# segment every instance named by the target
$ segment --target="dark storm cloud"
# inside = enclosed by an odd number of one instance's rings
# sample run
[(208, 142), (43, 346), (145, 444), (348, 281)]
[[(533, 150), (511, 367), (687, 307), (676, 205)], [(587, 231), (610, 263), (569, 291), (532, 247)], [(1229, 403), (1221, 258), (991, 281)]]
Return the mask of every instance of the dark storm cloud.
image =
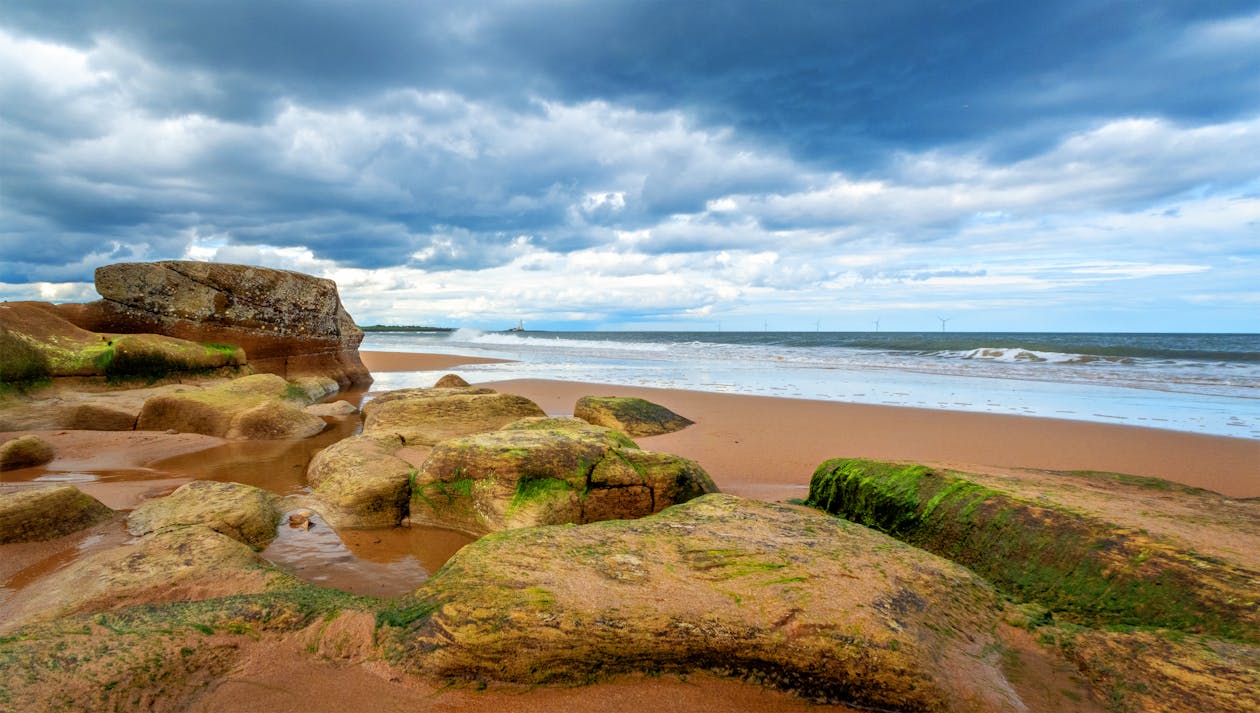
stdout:
[[(505, 264), (527, 245), (561, 253), (614, 242), (620, 232), (651, 231), (635, 247), (650, 254), (787, 247), (774, 231), (830, 230), (840, 243), (852, 227), (867, 226), (898, 239), (926, 241), (951, 232), (970, 218), (930, 191), (888, 190), (872, 198), (833, 190), (832, 177), (961, 186), (963, 172), (936, 177), (914, 156), (939, 149), (982, 156), (998, 207), (1022, 209), (1049, 193), (1075, 209), (1122, 210), (1224, 177), (1234, 183), (1255, 174), (1245, 163), (1230, 172), (1190, 154), (1149, 171), (1135, 158), (1130, 173), (1157, 175), (1090, 190), (1085, 201), (1051, 185), (1061, 165), (1037, 160), (1073, 136), (1118, 119), (1138, 116), (1188, 128), (1250, 117), (1260, 108), (1260, 49), (1213, 30), (1222, 22), (1256, 13), (1255, 2), (742, 2), (319, 2), (235, 0), (157, 4), (141, 0), (0, 2), (0, 29), (15, 37), (69, 46), (89, 55), (83, 81), (63, 88), (40, 76), (0, 78), (0, 273), (0, 281), (61, 279), (83, 273), (79, 255), (177, 258), (200, 235), (228, 246), (306, 247), (317, 257), (351, 267), (413, 266), (431, 270), (475, 269)], [(1035, 190), (1009, 199), (991, 184), (1018, 175)], [(743, 212), (696, 214), (732, 195)], [(1109, 144), (1087, 163), (1113, 164)]]

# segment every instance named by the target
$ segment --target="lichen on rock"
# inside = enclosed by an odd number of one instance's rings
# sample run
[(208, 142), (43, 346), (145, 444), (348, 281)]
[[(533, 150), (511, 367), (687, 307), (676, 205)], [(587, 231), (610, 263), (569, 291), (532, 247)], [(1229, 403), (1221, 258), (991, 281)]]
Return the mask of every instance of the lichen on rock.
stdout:
[(128, 517), (128, 531), (135, 536), (141, 536), (175, 527), (202, 525), (261, 551), (274, 537), (281, 516), (277, 506), (277, 496), (259, 488), (239, 483), (199, 480), (184, 484), (169, 495), (147, 501), (134, 510)]
[(61, 485), (0, 491), (0, 544), (49, 540), (81, 530), (111, 518), (115, 514), (112, 510), (94, 498), (69, 485)]

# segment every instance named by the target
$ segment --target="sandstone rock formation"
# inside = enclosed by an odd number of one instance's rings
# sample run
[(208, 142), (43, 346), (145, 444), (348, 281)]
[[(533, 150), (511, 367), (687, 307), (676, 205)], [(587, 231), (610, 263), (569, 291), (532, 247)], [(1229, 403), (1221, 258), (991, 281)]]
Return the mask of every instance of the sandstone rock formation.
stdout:
[(311, 402), (306, 391), (273, 374), (257, 374), (205, 389), (166, 393), (145, 400), (137, 425), (140, 430), (171, 430), (237, 439), (271, 440), (309, 437), (322, 431), (326, 424), (321, 418), (304, 412), (302, 408)]
[(446, 439), (497, 429), (523, 417), (544, 416), (545, 412), (533, 402), (523, 397), (495, 392), (490, 389), (472, 387), (445, 389), (414, 389), (378, 397), (364, 406), (364, 430), (398, 434), (406, 445), (432, 445)]
[(437, 444), (412, 479), (411, 521), (479, 534), (517, 527), (642, 517), (717, 489), (700, 465), (679, 456), (642, 451), (622, 435), (611, 431), (578, 428), (546, 418), (503, 430), (449, 439)]
[(114, 513), (111, 509), (90, 496), (69, 485), (0, 491), (0, 544), (41, 541), (57, 538), (89, 527), (112, 517)]
[(237, 347), (215, 344), (204, 344), (156, 334), (136, 334), (98, 333), (81, 328), (66, 320), (62, 308), (73, 307), (31, 302), (0, 303), (0, 382), (35, 382), (54, 377), (104, 377), (111, 381), (143, 380), (151, 382), (174, 375), (211, 373), (244, 364), (245, 353)]
[(308, 375), (330, 376), (343, 386), (372, 380), (356, 353), (363, 335), (341, 304), (335, 282), (298, 273), (251, 266), (185, 261), (168, 261), (151, 263), (120, 263), (96, 269), (96, 286), (103, 299), (86, 305), (61, 305), (60, 310), (72, 322), (92, 331), (115, 333), (155, 333), (201, 342), (231, 344), (243, 348), (253, 369), (292, 378)]
[(11, 470), (41, 465), (51, 461), (54, 457), (54, 450), (50, 444), (41, 438), (32, 435), (20, 437), (0, 443), (0, 471)]
[(274, 539), (281, 514), (277, 507), (278, 496), (256, 487), (237, 483), (198, 480), (183, 485), (169, 495), (147, 501), (134, 510), (127, 518), (129, 534), (142, 536), (174, 527), (202, 525), (258, 550), (262, 550)]
[(674, 432), (694, 423), (660, 405), (639, 398), (627, 397), (598, 397), (588, 396), (580, 398), (575, 406), (574, 416), (591, 423), (615, 429), (633, 437), (644, 437)]
[(408, 600), (379, 616), (386, 654), (413, 672), (446, 678), (574, 685), (621, 672), (644, 670), (682, 672), (707, 669), (758, 680), (811, 698), (851, 703), (880, 710), (1019, 710), (1023, 708), (998, 668), (994, 633), (1001, 605), (991, 588), (966, 569), (857, 525), (803, 509), (710, 494), (648, 518), (571, 527), (542, 527), (506, 531), (468, 545)]

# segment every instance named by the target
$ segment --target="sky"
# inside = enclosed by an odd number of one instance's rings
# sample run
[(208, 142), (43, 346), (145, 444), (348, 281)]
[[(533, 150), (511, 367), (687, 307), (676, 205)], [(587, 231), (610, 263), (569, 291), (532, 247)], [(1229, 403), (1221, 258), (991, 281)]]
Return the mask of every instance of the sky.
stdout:
[(210, 2), (0, 0), (0, 300), (92, 301), (94, 268), (114, 262), (185, 259), (264, 265), (334, 278), (348, 310), (360, 324), (418, 324), (502, 329), (518, 323), (537, 329), (851, 330), (951, 331), (1260, 331), (1260, 2), (1058, 0), (1054, 2), (640, 1), (214, 0)]

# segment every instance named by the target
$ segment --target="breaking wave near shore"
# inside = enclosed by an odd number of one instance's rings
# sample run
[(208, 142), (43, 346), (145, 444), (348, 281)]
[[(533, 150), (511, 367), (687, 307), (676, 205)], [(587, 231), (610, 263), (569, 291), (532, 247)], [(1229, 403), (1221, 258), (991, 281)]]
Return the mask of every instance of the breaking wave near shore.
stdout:
[(449, 353), (514, 359), (514, 364), (477, 366), (489, 378), (544, 378), (936, 408), (974, 410), (1125, 423), (1260, 438), (1260, 335), (1132, 334), (730, 332), (486, 332), (462, 328), (452, 333), (432, 334), (375, 332), (368, 336), (363, 349)]

